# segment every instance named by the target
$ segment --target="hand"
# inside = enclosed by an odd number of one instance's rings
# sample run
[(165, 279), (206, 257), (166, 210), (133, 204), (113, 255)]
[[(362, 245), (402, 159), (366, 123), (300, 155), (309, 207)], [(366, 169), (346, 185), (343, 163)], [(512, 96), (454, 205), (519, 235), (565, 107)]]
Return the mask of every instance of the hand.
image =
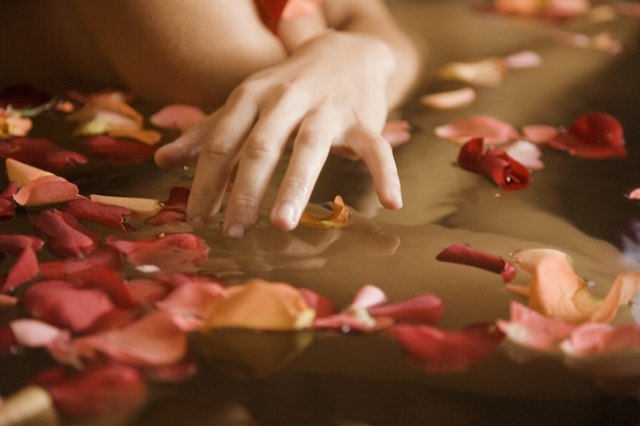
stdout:
[(271, 214), (271, 223), (283, 230), (290, 230), (296, 227), (329, 152), (364, 161), (370, 171), (380, 201), (386, 208), (399, 209), (402, 205), (399, 179), (391, 148), (381, 135), (387, 112), (387, 85), (394, 68), (393, 53), (385, 44), (368, 36), (329, 31), (308, 42), (281, 63), (253, 75), (232, 92), (224, 106), (174, 142), (160, 149), (155, 160), (162, 166), (190, 163), (200, 154), (187, 208), (187, 218), (195, 227), (218, 213), (227, 185), (237, 164), (237, 172), (227, 207), (223, 230), (226, 235), (241, 238), (257, 220), (259, 208), (275, 168), (288, 141), (293, 139), (293, 151)]

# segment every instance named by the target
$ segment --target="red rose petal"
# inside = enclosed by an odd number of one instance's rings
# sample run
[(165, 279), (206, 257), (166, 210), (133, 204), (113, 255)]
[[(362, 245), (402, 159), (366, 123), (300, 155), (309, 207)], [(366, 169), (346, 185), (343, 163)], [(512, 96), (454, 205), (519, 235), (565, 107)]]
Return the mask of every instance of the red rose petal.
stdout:
[(377, 319), (381, 317), (391, 318), (395, 324), (403, 323), (420, 324), (435, 324), (440, 320), (443, 314), (443, 303), (441, 299), (433, 295), (426, 294), (414, 297), (400, 302), (374, 306), (367, 309), (369, 314)]
[(79, 338), (73, 342), (79, 347), (93, 349), (104, 353), (111, 358), (118, 361), (140, 365), (167, 365), (178, 361), (186, 355), (187, 349), (187, 338), (183, 331), (178, 327), (169, 314), (162, 312), (152, 312), (138, 320), (120, 329), (110, 330), (96, 335)]
[(99, 238), (93, 234), (79, 223), (76, 218), (69, 214), (56, 209), (47, 209), (32, 220), (34, 227), (41, 233), (46, 235), (48, 248), (54, 254), (61, 257), (82, 257), (95, 251), (99, 245)]
[(618, 158), (624, 157), (628, 154), (625, 147), (624, 132), (621, 124), (615, 117), (603, 112), (592, 112), (581, 115), (568, 129), (561, 131), (559, 135), (549, 141), (549, 145), (557, 149), (563, 150), (574, 156), (591, 159)]
[(169, 199), (164, 203), (162, 208), (159, 212), (145, 220), (146, 224), (157, 226), (166, 225), (176, 225), (185, 222), (186, 216), (186, 206), (190, 191), (188, 188), (180, 187), (173, 187), (170, 191)]
[(75, 199), (78, 197), (79, 190), (76, 185), (59, 176), (42, 176), (29, 182), (20, 188), (14, 196), (14, 199), (18, 204), (28, 206), (35, 206), (58, 203)]
[(90, 268), (79, 271), (73, 274), (68, 275), (68, 280), (80, 288), (93, 288), (100, 289), (109, 294), (114, 302), (121, 308), (134, 308), (138, 305), (124, 280), (118, 272), (107, 266), (98, 265)]
[(435, 133), (438, 137), (460, 143), (464, 143), (471, 138), (484, 138), (485, 142), (492, 145), (508, 143), (518, 138), (519, 134), (515, 128), (507, 123), (490, 116), (484, 115), (475, 115), (456, 120), (450, 123), (440, 126), (435, 129)]
[(395, 339), (409, 358), (416, 362), (419, 367), (431, 373), (443, 373), (463, 370), (491, 355), (495, 352), (503, 337), (502, 333), (494, 326), (481, 324), (467, 327), (461, 330), (447, 331), (425, 325), (398, 325), (384, 331)]
[(0, 194), (0, 221), (8, 220), (15, 216), (15, 206), (16, 204), (13, 198), (17, 190), (17, 183), (10, 181), (7, 186)]
[(107, 245), (115, 248), (125, 254), (129, 262), (137, 266), (148, 265), (154, 265), (165, 270), (182, 270), (189, 269), (204, 262), (207, 258), (209, 249), (203, 239), (192, 234), (182, 233), (173, 233), (158, 237), (135, 241), (123, 240), (113, 237), (107, 237)]
[(78, 164), (84, 164), (88, 162), (87, 158), (81, 154), (76, 152), (62, 149), (49, 140), (42, 138), (18, 137), (13, 137), (4, 141), (0, 142), (0, 157), (5, 158), (12, 158), (21, 162), (40, 168), (51, 171), (57, 171)]
[(104, 135), (92, 136), (94, 137), (83, 138), (82, 143), (88, 147), (87, 154), (93, 157), (101, 159), (109, 164), (121, 166), (140, 164), (152, 158), (158, 146), (152, 146), (145, 144), (126, 138), (114, 138)]
[(62, 261), (56, 261), (40, 263), (40, 272), (45, 279), (64, 278), (68, 276), (99, 265), (106, 266), (113, 269), (119, 269), (122, 265), (122, 258), (120, 253), (114, 249), (108, 247), (104, 247), (81, 259), (77, 259), (73, 258)]
[(483, 142), (482, 138), (475, 138), (470, 140), (462, 146), (458, 158), (458, 164), (464, 168), (484, 175), (490, 178), (501, 188), (505, 190), (517, 190), (525, 188), (531, 182), (531, 175), (527, 168), (511, 158), (507, 153), (498, 148), (490, 148), (483, 154)]
[(133, 229), (125, 223), (132, 212), (130, 209), (118, 206), (111, 206), (92, 202), (88, 199), (82, 198), (69, 202), (63, 209), (63, 211), (72, 215), (78, 219), (89, 221), (103, 225), (115, 230), (125, 232)]
[(106, 293), (97, 289), (77, 289), (69, 282), (57, 280), (39, 282), (31, 287), (25, 292), (23, 301), (26, 309), (36, 318), (61, 328), (67, 328), (73, 331), (80, 332), (88, 329), (97, 318), (114, 308), (114, 303)]
[(0, 289), (0, 292), (4, 293), (12, 291), (21, 285), (37, 277), (39, 272), (38, 261), (34, 250), (31, 246), (27, 246), (18, 257), (16, 261), (9, 271)]
[(115, 364), (93, 366), (81, 372), (67, 371), (57, 368), (48, 372), (48, 377), (43, 375), (34, 379), (35, 383), (45, 387), (49, 392), (57, 408), (62, 415), (73, 418), (95, 416), (125, 414), (141, 407), (146, 397), (146, 386), (139, 372), (134, 368), (128, 366)]
[(164, 283), (154, 279), (146, 279), (143, 278), (139, 279), (128, 280), (128, 285), (131, 295), (138, 304), (151, 306), (164, 298), (171, 290), (169, 286)]
[(500, 273), (504, 282), (509, 282), (515, 277), (517, 270), (515, 266), (501, 257), (496, 255), (479, 250), (464, 244), (451, 244), (436, 256), (436, 260), (447, 262), (457, 263), (477, 267), (491, 272)]
[(36, 237), (32, 236), (16, 234), (4, 234), (0, 236), (0, 250), (13, 254), (15, 256), (19, 256), (25, 248), (30, 247), (34, 249), (34, 251), (38, 251), (44, 246), (44, 241)]
[(184, 131), (193, 125), (206, 117), (205, 113), (199, 108), (191, 105), (181, 104), (172, 104), (166, 106), (152, 115), (150, 118), (151, 123), (158, 127), (169, 129), (174, 129)]

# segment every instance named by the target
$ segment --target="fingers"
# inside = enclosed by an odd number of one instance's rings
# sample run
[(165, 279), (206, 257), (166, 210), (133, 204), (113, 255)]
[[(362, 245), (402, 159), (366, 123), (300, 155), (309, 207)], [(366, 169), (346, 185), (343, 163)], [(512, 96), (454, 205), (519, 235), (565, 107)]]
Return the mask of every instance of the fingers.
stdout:
[(305, 109), (296, 105), (299, 101), (288, 95), (274, 99), (272, 103), (263, 107), (260, 113), (261, 116), (254, 126), (244, 144), (239, 160), (239, 165), (234, 184), (227, 206), (223, 228), (223, 232), (228, 236), (236, 238), (243, 237), (248, 229), (256, 223), (259, 213), (259, 209), (274, 171), (279, 161), (287, 141), (298, 125)]
[(389, 209), (400, 209), (403, 205), (401, 193), (401, 188), (396, 165), (393, 156), (392, 148), (386, 140), (380, 135), (361, 125), (359, 125), (348, 134), (349, 142), (358, 156), (364, 161), (372, 176), (374, 186), (378, 196), (383, 206)]
[(221, 109), (218, 115), (207, 126), (210, 132), (205, 139), (200, 141), (203, 145), (198, 159), (197, 166), (187, 206), (187, 219), (192, 225), (197, 226), (207, 221), (218, 212), (232, 172), (237, 161), (242, 144), (255, 121), (257, 113), (257, 105), (249, 97), (239, 96)]
[(287, 170), (283, 178), (271, 215), (271, 222), (277, 227), (286, 231), (294, 229), (297, 225), (301, 215), (309, 200), (311, 193), (329, 153), (331, 145), (335, 136), (335, 125), (327, 109), (320, 109), (305, 118), (301, 125), (293, 145), (293, 150)]

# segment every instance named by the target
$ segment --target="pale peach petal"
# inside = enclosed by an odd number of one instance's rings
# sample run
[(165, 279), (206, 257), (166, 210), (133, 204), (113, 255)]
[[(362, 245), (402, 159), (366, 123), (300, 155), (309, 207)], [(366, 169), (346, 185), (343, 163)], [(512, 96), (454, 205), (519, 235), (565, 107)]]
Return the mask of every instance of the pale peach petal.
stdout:
[(11, 322), (9, 325), (17, 341), (21, 346), (34, 348), (45, 347), (50, 344), (57, 341), (67, 341), (71, 337), (68, 331), (55, 327), (47, 323), (33, 319), (19, 319)]
[(527, 125), (522, 127), (523, 138), (528, 141), (534, 143), (545, 143), (551, 140), (556, 137), (560, 133), (557, 127), (550, 126), (546, 125)]
[(540, 249), (530, 249), (517, 251), (512, 254), (515, 264), (521, 269), (530, 274), (532, 274), (537, 266), (545, 257), (549, 256), (562, 255), (566, 257), (570, 265), (573, 265), (573, 259), (567, 254), (559, 250), (546, 248)]
[(218, 328), (247, 328), (261, 330), (296, 330), (309, 327), (313, 320), (315, 314), (299, 291), (288, 284), (275, 282), (270, 282), (260, 279), (252, 279), (246, 283), (228, 288), (228, 296), (224, 298), (219, 298), (212, 303), (206, 320), (206, 326), (213, 329)]
[(473, 62), (453, 62), (445, 64), (439, 71), (438, 74), (441, 78), (460, 81), (476, 85), (494, 87), (502, 84), (507, 74), (508, 67), (504, 58), (496, 57), (492, 57)]
[(628, 272), (618, 274), (612, 286), (604, 299), (594, 312), (590, 315), (590, 320), (594, 322), (609, 322), (614, 319), (620, 306), (627, 304), (633, 298), (640, 288), (640, 272)]
[(476, 92), (473, 88), (467, 87), (465, 88), (443, 92), (435, 93), (423, 96), (420, 98), (420, 102), (424, 105), (436, 109), (455, 109), (468, 107), (476, 100)]
[(218, 284), (212, 283), (185, 283), (173, 290), (167, 297), (156, 304), (157, 309), (170, 313), (180, 328), (185, 331), (192, 331), (202, 328), (205, 319), (212, 303), (219, 298), (227, 296), (224, 288)]
[(387, 297), (383, 290), (376, 286), (368, 284), (362, 287), (355, 296), (350, 308), (357, 309), (365, 309), (387, 302)]
[(530, 169), (537, 170), (544, 168), (544, 163), (540, 160), (542, 153), (536, 145), (530, 142), (523, 140), (518, 140), (503, 147), (504, 151), (512, 158), (524, 166)]
[(485, 143), (493, 145), (504, 144), (516, 140), (519, 136), (517, 130), (508, 123), (487, 115), (474, 115), (462, 118), (435, 128), (435, 133), (438, 137), (458, 143), (464, 144), (472, 138), (483, 137)]
[(640, 188), (637, 188), (633, 190), (626, 196), (630, 199), (636, 200), (640, 200)]
[(29, 182), (44, 176), (55, 176), (53, 173), (34, 167), (11, 158), (6, 158), (5, 164), (9, 180), (15, 182), (19, 189), (24, 186)]
[(136, 215), (142, 217), (148, 217), (156, 214), (162, 209), (162, 203), (158, 200), (145, 198), (127, 197), (110, 196), (94, 194), (90, 194), (90, 200), (93, 202), (106, 205), (117, 206), (129, 209)]
[(29, 182), (18, 190), (18, 192), (13, 197), (17, 204), (25, 206), (38, 206), (63, 202), (76, 199), (79, 195), (79, 188), (74, 184), (61, 177), (53, 175), (54, 176), (42, 176)]
[(133, 139), (137, 141), (151, 146), (157, 144), (161, 139), (161, 134), (153, 130), (141, 129), (111, 129), (106, 132), (109, 136), (115, 137), (128, 138)]
[(182, 131), (186, 130), (194, 124), (202, 120), (206, 117), (205, 113), (198, 107), (185, 104), (172, 104), (166, 106), (152, 115), (150, 118), (151, 123), (158, 127), (170, 129), (174, 129)]
[(542, 62), (542, 58), (537, 52), (528, 50), (527, 51), (523, 51), (512, 54), (505, 57), (507, 65), (510, 69), (516, 69), (533, 68), (541, 66)]

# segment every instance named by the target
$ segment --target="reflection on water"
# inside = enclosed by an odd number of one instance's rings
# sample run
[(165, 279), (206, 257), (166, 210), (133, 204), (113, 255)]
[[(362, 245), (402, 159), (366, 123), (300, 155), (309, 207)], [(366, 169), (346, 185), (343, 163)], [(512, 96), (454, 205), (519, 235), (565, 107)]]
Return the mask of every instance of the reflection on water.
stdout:
[[(617, 272), (636, 269), (640, 258), (640, 204), (623, 196), (640, 183), (640, 152), (638, 31), (640, 24), (628, 18), (601, 25), (622, 39), (627, 50), (618, 57), (557, 45), (549, 41), (547, 24), (471, 13), (464, 1), (423, 2), (418, 0), (393, 2), (394, 11), (407, 28), (429, 44), (430, 64), (423, 81), (403, 113), (414, 127), (413, 141), (395, 151), (406, 201), (402, 212), (381, 211), (364, 167), (346, 160), (330, 159), (312, 199), (320, 205), (339, 194), (355, 209), (353, 226), (340, 230), (298, 229), (290, 233), (279, 232), (268, 225), (268, 212), (265, 208), (255, 229), (245, 240), (226, 240), (216, 225), (197, 231), (213, 249), (204, 268), (234, 283), (255, 276), (314, 289), (344, 306), (362, 285), (370, 282), (384, 289), (392, 301), (423, 293), (433, 293), (444, 299), (446, 314), (440, 325), (449, 329), (508, 316), (509, 296), (494, 275), (480, 270), (437, 262), (434, 257), (450, 243), (464, 243), (507, 257), (511, 251), (552, 246), (572, 255), (577, 273), (595, 282), (593, 292), (603, 295)], [(459, 375), (426, 375), (406, 363), (391, 340), (376, 336), (298, 335), (262, 335), (251, 332), (219, 332), (193, 339), (200, 372), (185, 384), (154, 387), (149, 404), (127, 424), (154, 425), (289, 425), (537, 424), (629, 424), (640, 419), (633, 402), (604, 396), (593, 381), (564, 367), (558, 359), (537, 359), (521, 365), (512, 361), (503, 352)], [(584, 111), (605, 110), (620, 119), (624, 127), (630, 155), (622, 160), (587, 161), (546, 149), (543, 156), (545, 169), (535, 172), (533, 185), (521, 192), (503, 193), (483, 178), (453, 166), (459, 148), (434, 137), (433, 127), (470, 114), (490, 114), (519, 127), (526, 124), (568, 124)], [(479, 99), (471, 108), (459, 111), (430, 111), (418, 104), (422, 94), (454, 87), (433, 78), (437, 66), (445, 61), (512, 52), (532, 48), (543, 56), (543, 68), (513, 72), (502, 87), (478, 90)], [(191, 171), (162, 171), (150, 163), (132, 168), (82, 166), (65, 175), (80, 186), (82, 194), (97, 193), (165, 199), (171, 186), (189, 186)], [(49, 362), (39, 354), (29, 354), (2, 361), (1, 393), (13, 391), (27, 373)], [(62, 144), (70, 133), (70, 125), (41, 120), (35, 130)], [(185, 231), (186, 227), (143, 230), (140, 237), (164, 231)], [(25, 222), (10, 230), (2, 228), (2, 232), (31, 232)], [(624, 311), (616, 322), (633, 322), (632, 313)], [(275, 184), (267, 195), (266, 207), (270, 207), (275, 195)]]

